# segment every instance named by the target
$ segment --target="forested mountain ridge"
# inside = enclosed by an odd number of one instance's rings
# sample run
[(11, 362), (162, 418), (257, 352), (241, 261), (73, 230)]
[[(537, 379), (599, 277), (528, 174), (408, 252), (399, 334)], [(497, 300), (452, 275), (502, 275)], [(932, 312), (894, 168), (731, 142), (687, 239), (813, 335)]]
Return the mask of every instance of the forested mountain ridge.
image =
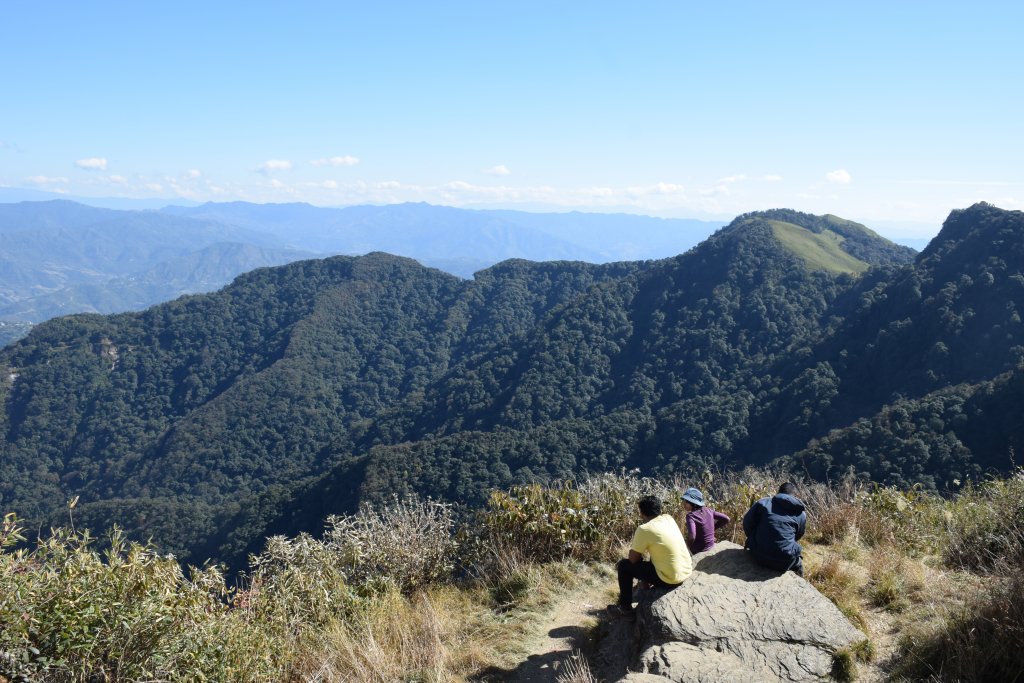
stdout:
[[(658, 261), (606, 264), (505, 262), (464, 280), (385, 254), (301, 262), (246, 274), (216, 294), (188, 297), (137, 314), (68, 317), (47, 323), (2, 353), (0, 497), (1, 506), (40, 521), (62, 513), (62, 501), (81, 495), (75, 522), (101, 527), (115, 521), (180, 553), (233, 557), (270, 530), (316, 529), (325, 513), (350, 509), (360, 501), (409, 491), (478, 502), (488, 487), (625, 467), (664, 474), (686, 466), (761, 463), (787, 455), (822, 477), (852, 466), (883, 481), (920, 481), (940, 488), (1000, 459), (971, 449), (1012, 447), (1021, 439), (1014, 406), (994, 411), (992, 403), (1018, 392), (1019, 320), (1004, 314), (998, 334), (971, 321), (1009, 311), (1023, 267), (1021, 214), (978, 205), (950, 217), (937, 245), (917, 258), (855, 224), (788, 211), (748, 213), (684, 255)], [(957, 408), (990, 412), (998, 437), (959, 440)], [(982, 348), (984, 357), (959, 356), (929, 375), (923, 359), (940, 343)], [(887, 364), (886, 353), (905, 355), (905, 374)], [(949, 312), (963, 319), (961, 326), (937, 327)], [(903, 296), (920, 280), (921, 298)]]

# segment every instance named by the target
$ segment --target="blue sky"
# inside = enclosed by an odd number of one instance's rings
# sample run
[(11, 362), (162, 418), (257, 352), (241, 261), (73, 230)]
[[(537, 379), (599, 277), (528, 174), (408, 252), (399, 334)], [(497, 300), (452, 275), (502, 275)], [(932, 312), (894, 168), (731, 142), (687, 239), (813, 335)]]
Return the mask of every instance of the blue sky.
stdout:
[(949, 211), (983, 199), (1007, 209), (1024, 209), (1024, 136), (1022, 132), (1023, 2), (718, 3), (478, 2), (199, 3), (8, 2), (0, 6), (0, 184), (91, 196), (161, 197), (197, 200), (304, 201), (322, 205), (419, 201), (470, 207), (636, 212), (662, 216), (728, 218), (744, 211), (780, 207), (840, 215), (908, 234), (933, 234)]

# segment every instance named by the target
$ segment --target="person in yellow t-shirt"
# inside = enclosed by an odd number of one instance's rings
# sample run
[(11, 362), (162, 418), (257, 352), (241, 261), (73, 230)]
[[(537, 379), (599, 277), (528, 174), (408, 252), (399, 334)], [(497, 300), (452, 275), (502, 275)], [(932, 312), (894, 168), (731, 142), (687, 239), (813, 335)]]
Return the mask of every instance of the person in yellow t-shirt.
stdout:
[[(638, 505), (643, 522), (636, 530), (631, 543), (628, 557), (619, 561), (617, 567), (619, 590), (619, 601), (607, 607), (609, 611), (618, 615), (631, 615), (634, 611), (632, 603), (633, 584), (636, 579), (656, 587), (675, 588), (692, 573), (692, 561), (683, 536), (674, 518), (662, 512), (662, 502), (654, 496), (646, 496), (639, 501)], [(649, 561), (643, 559), (645, 554), (651, 557)]]

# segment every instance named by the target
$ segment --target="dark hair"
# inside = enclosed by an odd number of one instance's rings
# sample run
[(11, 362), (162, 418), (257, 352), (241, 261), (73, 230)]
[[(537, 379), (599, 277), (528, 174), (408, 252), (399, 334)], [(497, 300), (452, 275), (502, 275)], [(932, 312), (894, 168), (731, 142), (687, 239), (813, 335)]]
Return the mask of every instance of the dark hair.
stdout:
[(798, 489), (795, 483), (791, 482), (784, 482), (780, 487), (778, 493), (782, 494), (793, 495), (795, 496), (798, 492)]
[(638, 506), (642, 514), (647, 517), (656, 517), (662, 515), (662, 502), (659, 498), (649, 495), (639, 499)]

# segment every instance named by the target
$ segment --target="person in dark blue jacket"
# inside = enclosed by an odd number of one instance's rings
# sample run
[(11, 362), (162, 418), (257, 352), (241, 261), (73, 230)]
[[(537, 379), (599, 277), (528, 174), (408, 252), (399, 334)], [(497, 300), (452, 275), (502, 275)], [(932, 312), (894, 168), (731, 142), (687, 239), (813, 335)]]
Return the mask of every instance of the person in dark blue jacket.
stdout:
[(775, 496), (762, 498), (752, 505), (743, 518), (743, 526), (746, 537), (745, 547), (759, 564), (783, 572), (791, 570), (803, 577), (802, 548), (797, 541), (804, 535), (806, 524), (805, 505), (796, 497), (797, 487), (791, 482), (785, 482)]

